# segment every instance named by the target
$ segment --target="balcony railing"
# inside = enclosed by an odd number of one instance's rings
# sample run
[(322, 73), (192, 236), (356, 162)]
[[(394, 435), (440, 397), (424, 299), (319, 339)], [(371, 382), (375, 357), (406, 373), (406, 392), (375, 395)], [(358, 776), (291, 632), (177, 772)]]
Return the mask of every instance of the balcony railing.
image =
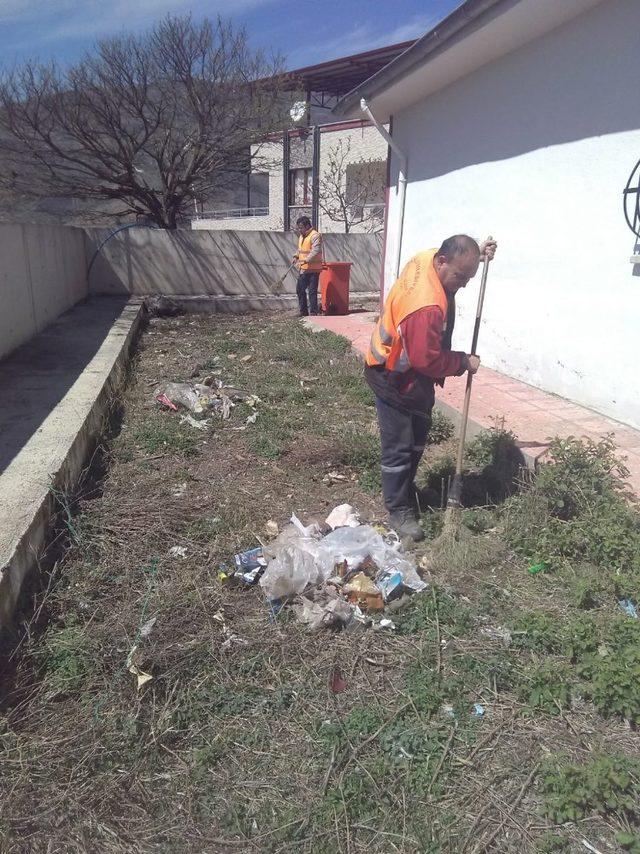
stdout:
[(265, 216), (269, 214), (269, 207), (252, 207), (250, 208), (239, 208), (222, 210), (208, 211), (199, 211), (197, 215), (193, 219), (224, 219), (250, 217)]

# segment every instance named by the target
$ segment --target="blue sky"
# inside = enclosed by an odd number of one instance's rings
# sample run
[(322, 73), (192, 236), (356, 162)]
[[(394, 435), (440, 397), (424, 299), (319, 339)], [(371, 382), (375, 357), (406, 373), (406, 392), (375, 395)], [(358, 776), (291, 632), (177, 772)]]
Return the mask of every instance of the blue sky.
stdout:
[(28, 57), (46, 60), (54, 58), (64, 64), (74, 61), (98, 39), (128, 31), (142, 31), (166, 13), (182, 14), (191, 12), (195, 18), (220, 15), (246, 27), (253, 46), (285, 54), (288, 68), (295, 68), (413, 38), (423, 34), (459, 4), (460, 0), (318, 0), (311, 2), (287, 0), (154, 0), (0, 0), (0, 63), (9, 65)]

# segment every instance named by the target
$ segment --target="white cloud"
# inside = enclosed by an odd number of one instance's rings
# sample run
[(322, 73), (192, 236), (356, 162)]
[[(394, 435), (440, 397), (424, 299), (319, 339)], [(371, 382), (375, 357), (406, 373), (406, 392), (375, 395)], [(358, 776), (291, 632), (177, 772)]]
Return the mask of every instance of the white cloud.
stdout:
[(34, 46), (58, 40), (93, 37), (98, 38), (124, 30), (135, 30), (148, 26), (167, 13), (184, 14), (191, 12), (195, 14), (231, 15), (243, 10), (267, 4), (274, 0), (219, 0), (214, 4), (201, 0), (80, 0), (0, 0), (0, 25), (10, 25), (15, 28), (29, 28), (31, 36), (28, 43)]
[(301, 67), (371, 50), (384, 46), (420, 38), (440, 20), (440, 16), (425, 14), (418, 14), (389, 31), (382, 31), (368, 22), (362, 23), (333, 39), (317, 39), (313, 48), (307, 47), (289, 53), (289, 68)]

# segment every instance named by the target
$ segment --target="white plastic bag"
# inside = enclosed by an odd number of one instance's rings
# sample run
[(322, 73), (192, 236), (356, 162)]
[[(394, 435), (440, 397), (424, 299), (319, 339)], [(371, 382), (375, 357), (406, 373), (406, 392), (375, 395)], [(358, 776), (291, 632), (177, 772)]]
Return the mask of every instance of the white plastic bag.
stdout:
[(416, 593), (425, 589), (427, 585), (418, 575), (414, 562), (386, 543), (378, 532), (370, 525), (361, 525), (357, 527), (346, 527), (338, 528), (322, 539), (319, 544), (319, 549), (324, 561), (332, 559), (332, 566), (345, 560), (349, 568), (355, 568), (369, 555), (381, 570), (400, 571), (404, 586)]
[(356, 527), (360, 525), (358, 514), (350, 504), (343, 504), (335, 507), (327, 517), (325, 521), (333, 530), (340, 527)]
[(299, 537), (278, 549), (259, 582), (269, 600), (279, 599), (301, 593), (309, 586), (320, 584), (327, 580), (333, 572), (334, 563), (318, 551), (319, 542), (311, 538)]

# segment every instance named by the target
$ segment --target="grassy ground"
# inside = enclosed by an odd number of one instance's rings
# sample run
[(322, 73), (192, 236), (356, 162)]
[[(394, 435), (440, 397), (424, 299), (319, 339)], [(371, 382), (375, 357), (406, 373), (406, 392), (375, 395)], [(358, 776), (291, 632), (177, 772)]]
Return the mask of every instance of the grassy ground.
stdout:
[[(598, 850), (639, 852), (640, 738), (640, 622), (622, 614), (616, 600), (640, 595), (640, 523), (620, 493), (615, 459), (608, 444), (557, 443), (554, 464), (512, 496), (507, 481), (518, 469), (510, 438), (499, 431), (482, 436), (469, 447), (463, 533), (457, 542), (431, 540), (415, 551), (433, 584), (393, 616), (398, 630), (308, 634), (286, 610), (271, 618), (259, 589), (241, 590), (218, 579), (217, 566), (264, 536), (267, 521), (285, 522), (293, 510), (305, 520), (347, 500), (367, 519), (381, 518), (375, 413), (358, 364), (343, 341), (327, 333), (311, 334), (290, 318), (255, 317), (155, 320), (143, 337), (126, 396), (122, 424), (105, 449), (108, 471), (97, 490), (88, 481), (76, 515), (63, 514), (70, 546), (27, 610), (0, 718), (0, 830), (6, 851), (87, 852), (225, 851), (370, 852), (546, 852)], [(240, 405), (205, 433), (152, 403), (157, 384), (212, 373), (261, 398), (255, 423), (246, 425), (251, 407)], [(438, 506), (452, 461), (448, 425), (439, 419), (421, 475), (425, 501)], [(442, 513), (425, 509), (423, 524), (432, 538), (441, 530)], [(168, 554), (173, 545), (186, 548), (185, 559)], [(136, 672), (154, 677), (137, 689)]]

